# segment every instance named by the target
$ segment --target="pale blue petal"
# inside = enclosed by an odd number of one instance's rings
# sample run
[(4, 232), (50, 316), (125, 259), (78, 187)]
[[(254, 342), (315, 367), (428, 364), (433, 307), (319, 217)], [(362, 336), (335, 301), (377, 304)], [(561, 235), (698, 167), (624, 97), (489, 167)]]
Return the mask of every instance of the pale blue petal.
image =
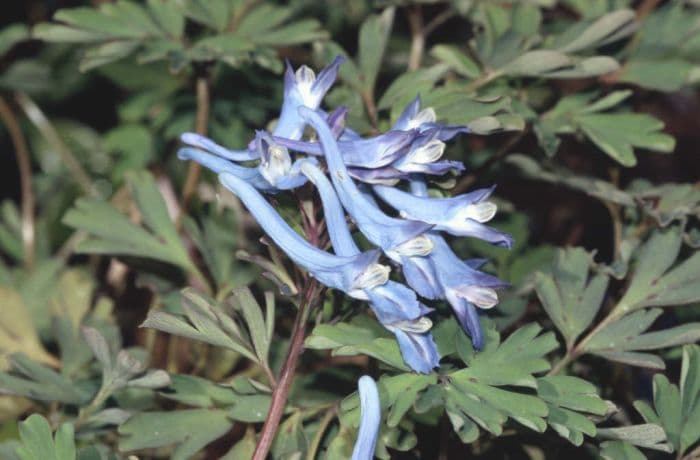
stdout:
[(378, 435), (381, 418), (381, 403), (376, 383), (371, 377), (365, 375), (360, 378), (358, 382), (361, 415), (358, 436), (353, 451), (351, 460), (372, 460), (374, 457), (374, 452)]
[(439, 365), (439, 354), (435, 342), (431, 333), (414, 333), (408, 332), (395, 328), (389, 328), (395, 335), (399, 345), (404, 361), (416, 372), (427, 374)]
[(355, 280), (377, 261), (380, 255), (378, 251), (368, 251), (352, 257), (344, 257), (333, 255), (313, 246), (294, 231), (256, 189), (243, 180), (229, 173), (223, 173), (219, 177), (222, 184), (239, 198), (271, 239), (296, 263), (307, 270), (317, 279), (326, 286), (338, 289), (348, 293), (353, 290)]
[(359, 253), (360, 251), (352, 237), (347, 224), (345, 215), (341, 204), (331, 183), (322, 171), (315, 165), (305, 165), (300, 169), (316, 187), (321, 198), (324, 212), (324, 216), (332, 245), (336, 254), (342, 256), (353, 256)]
[(389, 250), (423, 233), (432, 227), (432, 225), (419, 222), (389, 217), (367, 200), (362, 194), (349, 176), (336, 142), (327, 124), (319, 114), (309, 109), (301, 108), (300, 113), (316, 131), (322, 144), (332, 180), (340, 200), (347, 211), (352, 216), (361, 232), (374, 244), (385, 250)]
[(256, 151), (248, 149), (242, 150), (230, 150), (216, 143), (210, 139), (197, 133), (188, 132), (181, 135), (180, 138), (183, 143), (212, 153), (223, 158), (234, 161), (246, 161), (253, 160), (258, 158), (258, 154)]

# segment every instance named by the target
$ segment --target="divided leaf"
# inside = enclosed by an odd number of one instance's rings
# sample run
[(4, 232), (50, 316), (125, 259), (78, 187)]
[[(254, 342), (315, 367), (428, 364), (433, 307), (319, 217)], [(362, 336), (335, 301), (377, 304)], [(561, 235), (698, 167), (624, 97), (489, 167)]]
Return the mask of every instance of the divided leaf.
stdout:
[(547, 422), (559, 435), (569, 440), (573, 445), (580, 446), (583, 442), (585, 434), (592, 437), (596, 435), (596, 426), (587, 414), (602, 416), (607, 412), (608, 406), (599, 396), (595, 386), (577, 377), (563, 376), (550, 376), (537, 379), (538, 396), (546, 402), (548, 409)]
[(682, 365), (680, 380), (680, 388), (670, 382), (664, 374), (655, 374), (653, 384), (653, 408), (645, 402), (637, 400), (634, 404), (647, 423), (660, 425), (665, 432), (668, 441), (680, 458), (688, 448), (700, 440), (700, 347), (696, 345), (686, 345), (683, 349)]
[(90, 236), (78, 245), (78, 251), (88, 253), (126, 255), (154, 259), (175, 265), (186, 271), (195, 272), (195, 267), (182, 243), (162, 197), (153, 178), (150, 173), (144, 171), (130, 174), (128, 178), (132, 193), (146, 227), (136, 225), (107, 202), (90, 198), (82, 198), (77, 201), (74, 207), (65, 214), (63, 221), (66, 225), (87, 232)]
[(53, 437), (48, 421), (42, 415), (36, 414), (32, 414), (25, 420), (19, 424), (20, 444), (17, 448), (17, 454), (21, 460), (76, 460), (76, 450), (74, 436), (74, 429), (72, 424), (65, 423), (61, 425)]
[(208, 444), (222, 436), (230, 430), (234, 423), (228, 416), (226, 411), (218, 409), (191, 409), (165, 412), (144, 412), (136, 414), (119, 427), (120, 438), (119, 443), (119, 451), (127, 451), (177, 445), (170, 458), (177, 460), (183, 460), (191, 458)]
[(537, 294), (545, 310), (564, 337), (568, 348), (572, 346), (577, 338), (591, 323), (599, 310), (606, 292), (609, 279), (606, 275), (600, 274), (592, 275), (589, 281), (589, 269), (593, 257), (582, 248), (558, 249), (551, 274), (537, 273), (535, 279)]

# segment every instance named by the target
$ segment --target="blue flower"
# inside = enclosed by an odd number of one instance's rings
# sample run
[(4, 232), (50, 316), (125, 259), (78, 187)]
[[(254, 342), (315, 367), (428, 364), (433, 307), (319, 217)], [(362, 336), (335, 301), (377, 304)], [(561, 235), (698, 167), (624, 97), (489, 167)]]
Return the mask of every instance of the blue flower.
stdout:
[(271, 135), (264, 131), (257, 131), (255, 140), (256, 144), (256, 148), (260, 155), (260, 162), (258, 169), (267, 182), (275, 188), (281, 190), (287, 190), (296, 188), (306, 183), (307, 179), (304, 175), (300, 173), (300, 167), (304, 162), (316, 163), (316, 160), (312, 158), (305, 158), (297, 160), (293, 163), (287, 148), (276, 142)]
[(259, 165), (255, 167), (242, 166), (229, 158), (220, 156), (222, 146), (217, 149), (211, 149), (217, 144), (201, 136), (197, 139), (202, 147), (208, 147), (210, 151), (189, 147), (181, 148), (178, 152), (179, 159), (196, 161), (218, 174), (226, 172), (246, 181), (259, 190), (271, 192), (296, 188), (306, 183), (306, 178), (299, 171), (301, 163), (306, 162), (316, 163), (315, 158), (302, 158), (293, 162), (286, 148), (276, 143), (270, 135), (264, 131), (258, 131), (251, 145), (256, 157), (260, 159)]
[(417, 137), (410, 146), (408, 154), (395, 161), (391, 166), (398, 171), (405, 173), (420, 173), (434, 175), (442, 175), (451, 170), (461, 171), (465, 169), (463, 163), (456, 161), (437, 161), (443, 156), (445, 148), (445, 143), (439, 138), (440, 130), (437, 128), (431, 128), (422, 132)]
[(354, 460), (373, 460), (375, 448), (378, 436), (381, 417), (381, 403), (376, 383), (371, 377), (365, 375), (360, 378), (358, 382), (358, 387), (360, 399), (360, 408), (361, 414), (359, 430), (351, 459)]
[(259, 154), (252, 143), (244, 150), (230, 150), (220, 145), (208, 138), (197, 133), (187, 132), (180, 135), (180, 140), (185, 144), (204, 151), (210, 152), (219, 157), (233, 161), (247, 161), (259, 158)]
[[(439, 356), (433, 337), (428, 331), (433, 324), (424, 315), (431, 311), (419, 302), (414, 291), (399, 283), (389, 280), (384, 284), (365, 290), (370, 306), (381, 323), (396, 336), (405, 362), (416, 372), (428, 373), (439, 364)], [(355, 256), (360, 252), (349, 231), (341, 205), (334, 188), (320, 169), (315, 165), (306, 163), (301, 167), (302, 171), (316, 187), (321, 198), (327, 228), (332, 244), (337, 255), (347, 257)]]
[[(429, 236), (434, 246), (433, 250), (427, 257), (432, 268), (431, 274), (438, 285), (440, 292), (438, 297), (447, 300), (454, 312), (461, 326), (469, 335), (475, 348), (480, 350), (483, 346), (483, 335), (479, 321), (476, 307), (483, 309), (493, 308), (498, 302), (498, 296), (495, 289), (508, 285), (496, 277), (477, 270), (485, 262), (480, 259), (463, 261), (452, 250), (442, 236), (435, 232), (431, 232)], [(424, 182), (414, 178), (411, 182), (411, 191), (421, 198), (427, 198), (427, 189)]]
[(368, 298), (363, 291), (387, 283), (389, 271), (387, 267), (377, 263), (380, 253), (376, 250), (367, 251), (350, 257), (344, 257), (330, 254), (312, 245), (295, 232), (281, 217), (277, 212), (252, 185), (236, 176), (226, 172), (219, 175), (220, 182), (240, 199), (269, 237), (298, 265), (306, 269), (313, 277), (326, 286), (340, 290), (354, 297), (365, 300)]
[(431, 198), (427, 196), (419, 196), (391, 187), (377, 185), (373, 188), (377, 195), (398, 211), (406, 218), (433, 224), (435, 230), (441, 230), (457, 236), (469, 236), (478, 238), (497, 245), (510, 248), (512, 244), (512, 238), (508, 235), (483, 224), (493, 218), (497, 210), (497, 206), (488, 199), (495, 187), (480, 189), (469, 193), (447, 198)]
[(432, 106), (422, 110), (420, 109), (421, 103), (419, 95), (407, 106), (397, 120), (392, 129), (402, 130), (417, 129), (422, 133), (428, 130), (434, 130), (436, 138), (442, 141), (448, 141), (458, 134), (471, 132), (467, 126), (451, 125), (446, 125), (436, 122), (436, 114)]
[(218, 174), (227, 173), (235, 176), (249, 183), (254, 187), (260, 190), (267, 191), (274, 191), (275, 189), (260, 173), (259, 168), (242, 166), (212, 153), (202, 150), (190, 147), (185, 147), (178, 150), (177, 155), (179, 159), (196, 161), (207, 168)]
[(350, 177), (343, 161), (336, 141), (327, 123), (319, 114), (312, 110), (300, 108), (300, 114), (314, 129), (317, 133), (325, 155), (331, 178), (339, 198), (348, 213), (355, 221), (361, 232), (366, 236), (369, 241), (383, 249), (391, 259), (400, 262), (401, 256), (410, 256), (427, 255), (432, 248), (428, 239), (423, 234), (433, 226), (422, 222), (394, 218), (386, 215), (365, 197)]
[[(364, 168), (379, 168), (387, 165), (406, 155), (409, 148), (418, 131), (398, 131), (392, 130), (377, 136), (365, 139), (341, 140), (337, 142), (344, 164)], [(323, 147), (315, 142), (297, 141), (278, 137), (274, 137), (277, 143), (296, 151), (318, 156), (324, 156)]]
[(296, 140), (300, 139), (303, 133), (305, 122), (299, 115), (298, 108), (307, 107), (313, 110), (317, 109), (325, 95), (335, 81), (340, 64), (345, 60), (339, 55), (329, 66), (325, 68), (316, 76), (313, 70), (306, 66), (301, 66), (295, 73), (288, 62), (284, 78), (284, 97), (280, 116), (272, 133), (275, 136)]

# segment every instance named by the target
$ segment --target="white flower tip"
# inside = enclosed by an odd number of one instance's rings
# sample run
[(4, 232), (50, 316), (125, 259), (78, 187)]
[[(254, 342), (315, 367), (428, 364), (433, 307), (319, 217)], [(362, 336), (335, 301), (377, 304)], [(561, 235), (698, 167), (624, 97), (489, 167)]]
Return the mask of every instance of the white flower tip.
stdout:
[(412, 161), (416, 163), (427, 164), (438, 160), (444, 153), (446, 147), (445, 143), (437, 139), (433, 139), (423, 146), (416, 149), (411, 156)]
[(410, 120), (409, 125), (409, 129), (419, 128), (423, 123), (431, 123), (435, 122), (437, 118), (434, 108), (430, 107), (424, 109), (419, 112)]
[(483, 223), (488, 221), (492, 219), (495, 215), (497, 211), (497, 206), (495, 203), (488, 201), (483, 201), (485, 202), (475, 203), (470, 205), (466, 207), (464, 214), (462, 217), (474, 220), (478, 222)]
[(316, 79), (316, 75), (314, 71), (309, 67), (305, 65), (301, 65), (295, 73), (297, 84), (302, 85), (311, 85)]
[(368, 266), (366, 270), (355, 279), (353, 289), (371, 289), (385, 284), (388, 282), (391, 269), (389, 266), (376, 263)]
[(429, 318), (423, 316), (417, 319), (410, 321), (403, 321), (391, 325), (395, 327), (404, 331), (408, 333), (425, 333), (429, 331), (432, 327), (433, 323)]
[(259, 168), (261, 174), (267, 181), (274, 186), (279, 178), (288, 174), (291, 168), (292, 164), (291, 158), (286, 147), (275, 144), (270, 144), (268, 147), (268, 155), (262, 158)]
[(307, 66), (303, 65), (295, 72), (296, 81), (298, 90), (301, 95), (304, 105), (315, 108), (316, 107), (314, 96), (312, 92), (312, 87), (316, 79), (316, 75), (314, 71)]
[(434, 245), (431, 239), (425, 235), (420, 235), (397, 246), (394, 251), (401, 255), (408, 257), (417, 256), (427, 256), (433, 249)]
[(498, 296), (495, 290), (491, 288), (478, 286), (470, 286), (466, 291), (465, 298), (476, 306), (483, 309), (489, 309), (495, 306), (498, 302)]

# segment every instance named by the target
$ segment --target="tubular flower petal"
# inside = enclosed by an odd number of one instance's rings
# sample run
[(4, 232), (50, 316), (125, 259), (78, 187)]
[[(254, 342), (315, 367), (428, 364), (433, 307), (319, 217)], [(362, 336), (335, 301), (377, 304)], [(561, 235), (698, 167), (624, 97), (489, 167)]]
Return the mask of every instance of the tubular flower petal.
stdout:
[(210, 152), (219, 157), (234, 161), (246, 161), (253, 160), (258, 158), (258, 152), (252, 149), (238, 150), (230, 150), (216, 143), (210, 139), (197, 133), (188, 132), (180, 135), (180, 140), (185, 144), (206, 151)]
[(422, 110), (420, 109), (421, 103), (419, 95), (407, 106), (397, 120), (392, 129), (406, 130), (407, 129), (417, 129), (422, 133), (429, 130), (433, 130), (435, 138), (443, 141), (447, 141), (459, 134), (470, 132), (469, 128), (465, 126), (446, 125), (436, 122), (437, 116), (432, 106)]
[[(432, 324), (423, 316), (431, 311), (419, 302), (414, 291), (399, 283), (389, 280), (382, 284), (364, 291), (369, 301), (370, 306), (380, 323), (396, 335), (402, 354), (407, 364), (415, 371), (427, 373), (439, 364), (439, 356), (433, 339), (427, 331)], [(334, 188), (323, 172), (315, 165), (303, 164), (302, 171), (316, 187), (321, 198), (329, 235), (336, 254), (347, 257), (354, 256), (360, 252), (349, 231), (341, 205)]]
[(177, 153), (179, 159), (186, 160), (193, 160), (218, 174), (227, 173), (235, 176), (249, 183), (254, 187), (260, 190), (267, 191), (273, 191), (274, 187), (261, 175), (258, 168), (241, 166), (211, 153), (201, 150), (189, 147), (183, 147)]
[(509, 235), (482, 224), (488, 221), (495, 215), (497, 208), (494, 202), (486, 201), (496, 187), (483, 189), (449, 198), (432, 198), (425, 196), (417, 196), (392, 187), (377, 185), (373, 188), (377, 195), (407, 218), (421, 221), (435, 225), (434, 229), (444, 231), (457, 236), (469, 236), (479, 238), (500, 246), (511, 247), (513, 241)]
[(395, 259), (395, 254), (391, 251), (398, 246), (420, 235), (432, 227), (432, 225), (420, 222), (393, 218), (386, 215), (365, 198), (349, 176), (336, 142), (327, 124), (320, 115), (310, 109), (300, 108), (300, 114), (314, 129), (318, 134), (330, 172), (330, 176), (342, 204), (355, 221), (362, 232), (370, 241), (383, 249), (391, 257)]
[[(434, 274), (441, 291), (440, 298), (446, 299), (451, 306), (461, 326), (470, 337), (475, 348), (480, 350), (483, 346), (483, 334), (475, 307), (484, 309), (494, 307), (499, 300), (495, 289), (508, 285), (496, 277), (477, 270), (485, 262), (479, 259), (463, 261), (453, 252), (443, 237), (435, 232), (431, 232), (430, 237), (435, 247), (428, 257), (434, 269)], [(411, 191), (418, 198), (427, 198), (428, 194), (426, 185), (422, 180), (414, 179), (411, 182)], [(491, 192), (491, 188), (472, 192), (473, 197), (488, 197)]]
[(371, 377), (365, 375), (360, 378), (358, 382), (358, 387), (360, 399), (360, 409), (361, 413), (360, 424), (358, 435), (353, 451), (352, 460), (372, 460), (374, 457), (374, 452), (379, 431), (379, 427), (381, 419), (381, 403), (376, 383)]
[(239, 198), (273, 241), (296, 263), (304, 268), (313, 276), (326, 286), (344, 291), (349, 294), (356, 290), (364, 287), (358, 280), (363, 279), (367, 270), (373, 270), (379, 256), (379, 252), (375, 250), (364, 252), (351, 257), (343, 257), (330, 254), (317, 248), (306, 241), (292, 229), (254, 187), (247, 182), (229, 173), (223, 173), (219, 177), (222, 184)]
[[(383, 134), (368, 139), (342, 140), (337, 142), (343, 161), (346, 165), (365, 168), (378, 168), (389, 164), (405, 155), (409, 146), (416, 135), (417, 131), (389, 131)], [(299, 152), (320, 156), (324, 155), (323, 148), (319, 143), (294, 140), (276, 137), (275, 141), (281, 145)]]

